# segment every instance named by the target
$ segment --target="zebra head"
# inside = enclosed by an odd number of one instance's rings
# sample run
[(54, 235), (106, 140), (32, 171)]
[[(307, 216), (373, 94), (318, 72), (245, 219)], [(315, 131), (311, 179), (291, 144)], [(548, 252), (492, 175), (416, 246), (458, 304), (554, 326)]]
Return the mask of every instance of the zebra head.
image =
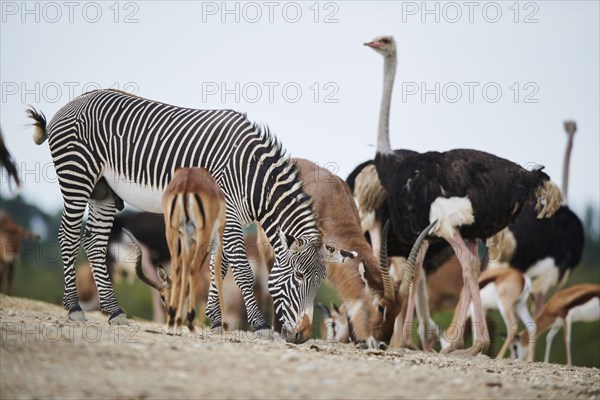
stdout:
[(282, 324), (281, 336), (288, 341), (295, 343), (304, 343), (310, 338), (311, 332), (315, 295), (325, 274), (325, 263), (331, 262), (340, 263), (357, 256), (357, 252), (342, 250), (328, 244), (322, 244), (319, 236), (309, 237), (294, 237), (279, 231), (279, 246), (280, 251), (276, 251), (276, 262), (269, 277), (269, 290), (273, 298), (276, 317)]

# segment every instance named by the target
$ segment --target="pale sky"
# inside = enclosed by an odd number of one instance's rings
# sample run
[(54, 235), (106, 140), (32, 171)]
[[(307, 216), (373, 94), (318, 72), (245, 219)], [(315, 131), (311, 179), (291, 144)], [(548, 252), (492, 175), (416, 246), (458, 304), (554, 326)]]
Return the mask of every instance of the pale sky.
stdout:
[[(24, 111), (30, 103), (50, 117), (74, 96), (87, 89), (114, 87), (131, 91), (148, 98), (193, 108), (229, 108), (247, 112), (250, 119), (267, 123), (292, 156), (303, 157), (327, 166), (343, 178), (360, 162), (373, 157), (382, 82), (383, 58), (362, 44), (383, 33), (396, 37), (399, 59), (391, 113), (391, 147), (425, 151), (468, 147), (489, 152), (524, 165), (543, 164), (551, 177), (560, 185), (566, 137), (562, 121), (573, 118), (579, 123), (572, 156), (569, 204), (581, 215), (584, 204), (598, 204), (600, 198), (599, 1), (566, 2), (554, 1), (521, 2), (474, 2), (472, 8), (461, 3), (426, 2), (427, 14), (420, 2), (265, 2), (239, 3), (203, 2), (95, 2), (54, 3), (2, 1), (0, 72), (2, 91), (0, 122), (7, 146), (18, 162), (24, 182), (22, 195), (47, 211), (59, 210), (62, 202), (47, 143), (36, 147)], [(8, 196), (5, 176), (0, 190)]]

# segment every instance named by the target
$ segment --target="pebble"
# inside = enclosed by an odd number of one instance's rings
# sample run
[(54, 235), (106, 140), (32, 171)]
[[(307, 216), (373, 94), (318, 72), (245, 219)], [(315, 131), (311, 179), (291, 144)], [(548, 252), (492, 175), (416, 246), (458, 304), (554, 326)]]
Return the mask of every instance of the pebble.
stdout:
[(335, 379), (331, 378), (326, 378), (328, 379), (325, 379), (321, 382), (325, 385), (335, 385), (339, 382)]
[(187, 372), (183, 371), (178, 371), (176, 374), (177, 377), (181, 379), (186, 379), (190, 376), (189, 375)]
[(289, 351), (287, 351), (281, 355), (280, 360), (284, 362), (291, 362), (298, 361), (299, 359), (298, 353), (297, 355), (296, 352), (288, 350)]
[(7, 316), (9, 317), (13, 317), (16, 316), (16, 312), (14, 310), (10, 310), (7, 312)]
[(318, 367), (316, 364), (312, 363), (305, 363), (307, 364), (303, 364), (297, 367), (297, 372), (310, 372), (315, 371), (319, 368)]

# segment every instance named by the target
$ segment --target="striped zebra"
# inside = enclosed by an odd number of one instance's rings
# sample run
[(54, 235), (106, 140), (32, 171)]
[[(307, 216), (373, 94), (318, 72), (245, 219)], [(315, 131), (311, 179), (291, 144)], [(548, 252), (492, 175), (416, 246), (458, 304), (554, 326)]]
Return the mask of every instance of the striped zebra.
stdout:
[[(275, 249), (276, 263), (269, 278), (269, 289), (273, 297), (276, 316), (282, 325), (282, 337), (299, 344), (310, 338), (314, 297), (324, 275), (324, 262), (343, 260), (354, 255), (322, 243), (310, 198), (305, 193), (296, 167), (284, 153), (280, 144), (269, 132), (268, 127), (249, 122), (245, 115), (231, 110), (198, 110), (174, 106), (109, 89), (90, 92), (76, 98), (61, 108), (47, 126), (45, 116), (32, 108), (27, 111), (35, 123), (34, 142), (39, 145), (48, 140), (64, 202), (59, 238), (64, 266), (65, 288), (63, 302), (71, 320), (86, 320), (79, 305), (75, 285), (74, 264), (79, 246), (82, 219), (87, 204), (89, 212), (82, 243), (92, 269), (99, 294), (101, 310), (110, 315), (109, 324), (124, 324), (128, 322), (116, 299), (105, 264), (107, 242), (117, 208), (121, 209), (124, 201), (141, 210), (162, 214), (161, 201), (163, 192), (177, 167), (203, 167), (209, 171), (225, 193), (227, 209), (223, 248), (223, 277), (230, 264), (236, 282), (242, 291), (250, 325), (257, 330), (269, 328), (258, 308), (253, 291), (253, 278), (244, 247), (243, 227), (255, 220), (261, 224)], [(216, 328), (220, 324), (217, 293), (213, 278), (206, 312)]]

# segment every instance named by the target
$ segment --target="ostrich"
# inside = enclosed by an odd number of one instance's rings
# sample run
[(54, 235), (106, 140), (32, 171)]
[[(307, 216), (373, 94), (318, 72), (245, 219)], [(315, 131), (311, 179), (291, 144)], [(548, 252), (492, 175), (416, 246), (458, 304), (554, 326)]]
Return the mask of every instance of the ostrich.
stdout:
[(1, 130), (0, 131), (0, 171), (3, 167), (7, 172), (9, 176), (8, 182), (10, 186), (11, 178), (15, 181), (16, 186), (19, 187), (20, 185), (20, 181), (15, 163), (11, 155), (6, 148)]
[[(534, 312), (538, 313), (542, 308), (549, 290), (560, 282), (564, 282), (572, 270), (580, 261), (584, 244), (584, 231), (582, 222), (577, 215), (564, 203), (551, 218), (538, 220), (535, 211), (532, 207), (526, 207), (511, 225), (490, 239), (488, 243), (490, 254), (494, 254), (495, 261), (505, 262), (527, 274), (533, 281), (533, 291), (535, 308)], [(568, 190), (569, 162), (573, 144), (573, 137), (576, 130), (576, 125), (574, 121), (566, 121), (564, 125), (568, 138), (564, 159), (562, 189), (565, 200)]]
[[(459, 326), (463, 326), (471, 301), (474, 308), (474, 324), (477, 328), (474, 333), (473, 346), (463, 352), (472, 355), (477, 354), (490, 343), (477, 280), (479, 261), (476, 239), (486, 239), (505, 227), (516, 217), (523, 206), (534, 205), (538, 218), (551, 216), (559, 208), (562, 198), (560, 191), (540, 168), (529, 171), (512, 162), (485, 152), (467, 149), (458, 149), (445, 152), (394, 152), (391, 148), (389, 134), (389, 115), (396, 64), (396, 46), (392, 36), (381, 36), (366, 44), (384, 57), (384, 84), (377, 137), (377, 148), (374, 164), (380, 182), (385, 190), (392, 228), (405, 254), (422, 230), (432, 221), (437, 220), (426, 242), (421, 246), (417, 259), (417, 273), (421, 275), (422, 263), (429, 241), (442, 239), (451, 244), (463, 270), (464, 290), (459, 309)], [(408, 263), (401, 287), (402, 294), (406, 295), (412, 283), (414, 271)]]

